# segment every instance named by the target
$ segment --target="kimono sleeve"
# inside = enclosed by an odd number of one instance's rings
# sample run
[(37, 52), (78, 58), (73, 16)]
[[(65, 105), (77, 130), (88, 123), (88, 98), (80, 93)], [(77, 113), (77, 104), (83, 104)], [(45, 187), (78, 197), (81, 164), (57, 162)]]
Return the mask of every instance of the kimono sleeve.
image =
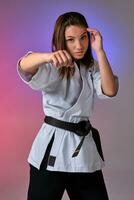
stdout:
[[(20, 66), (20, 62), (23, 57), (21, 58), (20, 58), (17, 64), (17, 71), (19, 75), (23, 82), (30, 86), (32, 89), (37, 90), (41, 90), (45, 88), (49, 85), (49, 82), (53, 79), (52, 77), (52, 73), (50, 72), (54, 71), (51, 69), (54, 68), (50, 63), (43, 64), (39, 66), (38, 71), (37, 70), (36, 74), (32, 75), (32, 74), (28, 72), (24, 72), (21, 68)], [(28, 55), (33, 52), (29, 52), (24, 56), (28, 56)]]
[(105, 95), (102, 90), (101, 83), (101, 78), (99, 68), (99, 67), (98, 63), (95, 59), (93, 68), (92, 73), (92, 78), (94, 90), (96, 94), (98, 97), (98, 98), (103, 99), (108, 99), (112, 98), (112, 97)]

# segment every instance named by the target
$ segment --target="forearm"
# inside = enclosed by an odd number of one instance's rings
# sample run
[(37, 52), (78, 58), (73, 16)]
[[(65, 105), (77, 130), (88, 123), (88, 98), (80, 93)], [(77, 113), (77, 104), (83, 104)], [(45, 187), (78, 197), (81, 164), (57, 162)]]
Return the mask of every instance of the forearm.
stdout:
[(117, 78), (118, 79), (113, 73), (111, 67), (109, 63), (106, 55), (104, 51), (102, 50), (98, 52), (97, 55), (98, 62), (100, 70), (101, 78), (101, 84), (104, 95), (105, 94), (109, 96), (115, 96), (118, 90), (118, 82)]
[(36, 72), (41, 64), (45, 63), (46, 61), (47, 63), (47, 53), (32, 53), (22, 58), (22, 60), (20, 62), (20, 66), (23, 71), (28, 72), (33, 74), (36, 73)]

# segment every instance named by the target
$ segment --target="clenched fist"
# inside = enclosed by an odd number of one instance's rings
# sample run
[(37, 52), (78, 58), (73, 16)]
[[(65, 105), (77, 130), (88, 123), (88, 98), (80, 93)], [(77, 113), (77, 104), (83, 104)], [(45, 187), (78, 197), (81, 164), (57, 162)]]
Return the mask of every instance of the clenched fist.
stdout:
[(58, 50), (58, 51), (50, 53), (47, 54), (47, 60), (48, 58), (47, 62), (51, 62), (54, 66), (59, 68), (60, 67), (66, 66), (67, 67), (74, 67), (74, 64), (72, 58), (69, 53), (65, 50)]

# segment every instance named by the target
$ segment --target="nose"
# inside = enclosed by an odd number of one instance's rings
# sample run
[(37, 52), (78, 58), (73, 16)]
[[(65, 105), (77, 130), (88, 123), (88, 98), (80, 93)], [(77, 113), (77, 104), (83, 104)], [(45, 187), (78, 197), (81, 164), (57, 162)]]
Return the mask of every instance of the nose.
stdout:
[(79, 41), (76, 41), (76, 49), (81, 50), (82, 49), (82, 45), (81, 41), (77, 40)]

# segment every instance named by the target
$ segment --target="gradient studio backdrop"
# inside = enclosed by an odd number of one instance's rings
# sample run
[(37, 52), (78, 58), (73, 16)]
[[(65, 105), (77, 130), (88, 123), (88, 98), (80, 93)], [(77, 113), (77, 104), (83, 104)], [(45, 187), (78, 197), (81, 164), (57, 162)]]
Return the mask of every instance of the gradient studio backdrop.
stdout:
[[(133, 15), (134, 3), (132, 0), (114, 0), (110, 1), (104, 0), (92, 0), (74, 1), (70, 0), (66, 1), (60, 0), (55, 1), (51, 0), (47, 1), (43, 0), (25, 0), (21, 1), (13, 0), (0, 1), (0, 91), (0, 200), (25, 200), (27, 191), (28, 184), (29, 168), (27, 162), (27, 157), (33, 140), (43, 121), (43, 115), (41, 97), (41, 93), (32, 90), (21, 81), (16, 71), (16, 66), (17, 60), (29, 50), (36, 51), (50, 51), (51, 46), (50, 42), (54, 24), (57, 17), (64, 12), (71, 11), (78, 11), (84, 14), (90, 26), (99, 29), (103, 36), (105, 50), (115, 73), (119, 76), (120, 82), (120, 89), (117, 97), (110, 100), (96, 100), (96, 105), (94, 114), (92, 118), (92, 123), (100, 130), (104, 154), (106, 161), (106, 166), (103, 170), (110, 198), (113, 200), (134, 200), (134, 192), (133, 188), (134, 182), (134, 149), (133, 145), (134, 137), (133, 131), (134, 105), (133, 107), (134, 97), (133, 89), (134, 85), (133, 42), (134, 29), (133, 25), (134, 13)], [(69, 199), (65, 191), (63, 198), (65, 200)]]

